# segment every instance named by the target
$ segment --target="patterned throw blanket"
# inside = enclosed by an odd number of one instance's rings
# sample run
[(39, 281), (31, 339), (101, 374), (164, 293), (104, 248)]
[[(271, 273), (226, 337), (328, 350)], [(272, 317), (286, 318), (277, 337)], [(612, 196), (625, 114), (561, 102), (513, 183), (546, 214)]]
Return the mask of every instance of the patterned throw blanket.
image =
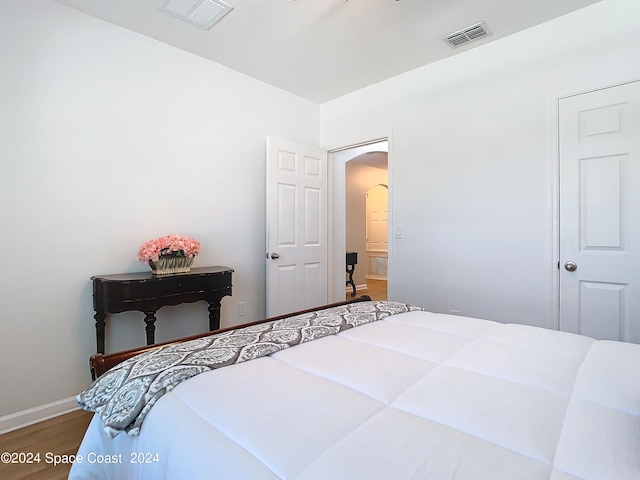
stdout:
[(347, 329), (379, 320), (394, 314), (423, 309), (414, 306), (400, 303), (371, 301), (345, 305), (215, 334), (187, 342), (170, 344), (139, 355), (120, 363), (99, 378), (86, 390), (75, 398), (83, 409), (98, 413), (103, 422), (106, 434), (112, 439), (124, 430), (130, 435), (137, 435), (147, 413), (162, 395), (193, 376), (225, 366), (269, 355), (283, 349), (340, 332)]

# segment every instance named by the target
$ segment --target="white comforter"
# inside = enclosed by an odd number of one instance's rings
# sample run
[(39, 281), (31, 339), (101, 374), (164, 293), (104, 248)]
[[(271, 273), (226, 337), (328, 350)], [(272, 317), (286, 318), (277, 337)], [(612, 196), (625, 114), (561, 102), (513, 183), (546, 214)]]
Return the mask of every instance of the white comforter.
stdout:
[(562, 332), (426, 312), (407, 312), (251, 361), (208, 372), (188, 380), (163, 396), (148, 414), (139, 436), (121, 435), (108, 439), (97, 416), (93, 419), (71, 471), (70, 479), (319, 479), (323, 480), (422, 479), (520, 479), (640, 479), (640, 345), (601, 341)]

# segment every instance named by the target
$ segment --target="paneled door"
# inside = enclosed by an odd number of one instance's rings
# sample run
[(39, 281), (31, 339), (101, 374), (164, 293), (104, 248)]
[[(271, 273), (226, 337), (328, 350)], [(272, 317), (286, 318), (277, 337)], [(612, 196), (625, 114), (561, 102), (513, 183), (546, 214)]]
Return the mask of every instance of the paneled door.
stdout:
[(369, 251), (384, 252), (388, 252), (388, 186), (379, 184), (374, 186), (369, 189), (366, 195), (366, 249)]
[(267, 222), (267, 316), (274, 316), (326, 304), (328, 287), (327, 210), (327, 152), (319, 148), (269, 136), (267, 140), (267, 196), (266, 200)]
[(599, 339), (612, 339), (640, 343), (640, 81), (561, 99), (559, 103), (560, 201), (560, 330), (579, 333)]

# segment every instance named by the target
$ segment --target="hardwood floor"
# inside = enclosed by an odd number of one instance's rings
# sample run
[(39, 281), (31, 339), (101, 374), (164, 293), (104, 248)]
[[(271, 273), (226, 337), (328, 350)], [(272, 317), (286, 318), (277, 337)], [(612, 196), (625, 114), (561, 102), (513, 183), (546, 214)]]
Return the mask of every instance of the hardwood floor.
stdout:
[[(3, 456), (0, 466), (0, 479), (9, 479), (13, 480), (28, 479), (61, 480), (66, 479), (71, 467), (70, 463), (53, 464), (54, 461), (64, 455), (68, 456), (76, 454), (84, 434), (93, 414), (82, 410), (78, 410), (64, 415), (0, 435), (0, 452)], [(7, 456), (12, 460), (9, 464), (4, 462)]]
[[(367, 289), (358, 289), (355, 296), (365, 295), (369, 295), (373, 301), (374, 300), (387, 301), (387, 280), (379, 280), (367, 279)], [(346, 298), (347, 300), (352, 298), (349, 290), (346, 294)]]

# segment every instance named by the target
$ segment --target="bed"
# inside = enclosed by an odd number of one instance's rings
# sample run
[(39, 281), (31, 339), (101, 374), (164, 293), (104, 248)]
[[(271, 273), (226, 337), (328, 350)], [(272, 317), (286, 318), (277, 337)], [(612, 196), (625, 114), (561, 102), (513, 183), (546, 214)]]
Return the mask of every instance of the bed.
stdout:
[[(217, 342), (246, 350), (249, 337), (261, 336), (262, 343), (239, 361), (215, 354), (218, 369), (201, 353), (188, 353), (190, 367), (208, 363), (206, 368), (185, 374), (172, 385), (150, 388), (167, 370), (141, 382), (148, 389), (143, 406), (117, 381), (105, 381), (123, 371), (130, 378), (146, 378), (134, 352), (97, 359), (96, 382), (77, 398), (84, 408), (99, 410), (89, 426), (69, 475), (69, 479), (353, 479), (472, 479), (511, 480), (640, 479), (640, 345), (594, 339), (546, 329), (429, 312), (412, 305), (361, 300), (271, 320), (145, 350), (142, 363), (148, 369), (152, 356), (168, 348), (174, 354), (189, 343), (208, 350)], [(277, 337), (285, 341), (270, 349), (263, 346)]]

